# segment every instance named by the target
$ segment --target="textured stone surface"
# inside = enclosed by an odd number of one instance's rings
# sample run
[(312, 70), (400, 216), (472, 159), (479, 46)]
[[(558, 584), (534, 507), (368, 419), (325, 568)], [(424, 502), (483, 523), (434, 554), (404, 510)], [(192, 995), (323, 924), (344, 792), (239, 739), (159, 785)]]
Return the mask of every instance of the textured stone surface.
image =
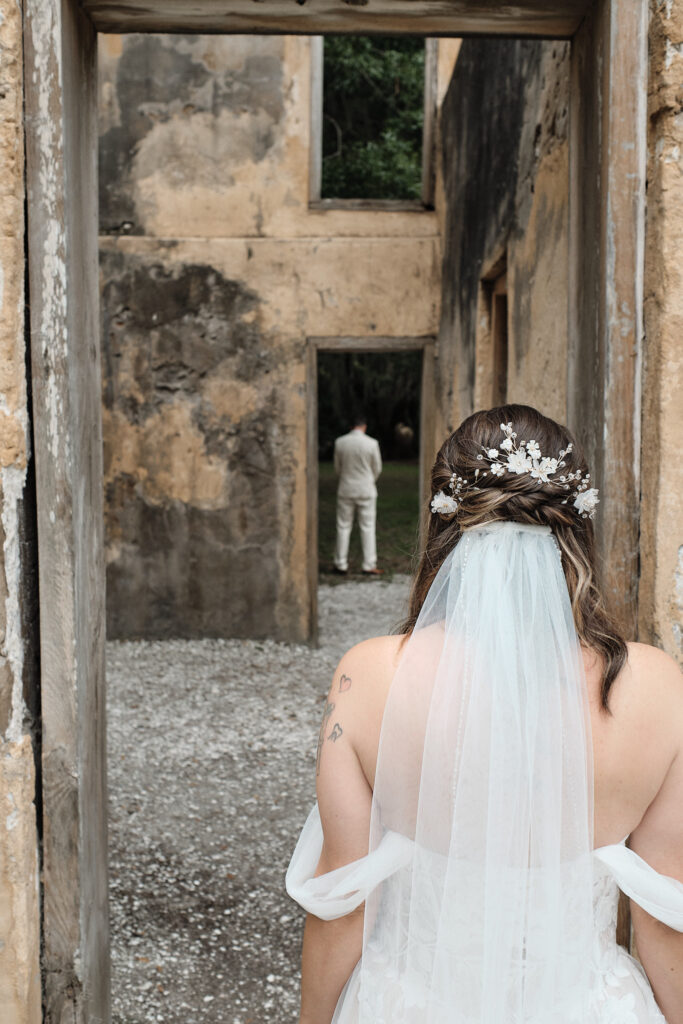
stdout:
[(534, 405), (560, 421), (566, 417), (567, 279), (568, 242), (568, 112), (569, 52), (567, 44), (517, 40), (464, 40), (442, 112), (443, 168), (446, 203), (442, 310), (439, 341), (443, 354), (438, 376), (440, 390), (447, 389), (441, 406), (452, 408), (452, 428), (475, 408), (491, 404), (483, 378), (490, 372), (477, 351), (478, 337), (488, 329), (482, 303), (482, 281), (507, 268), (509, 302), (508, 399)]
[[(309, 210), (311, 40), (288, 37), (129, 36), (100, 39), (100, 182), (106, 516), (108, 575), (108, 632), (111, 637), (269, 636), (300, 641), (310, 636), (309, 509), (307, 502), (307, 337), (431, 336), (437, 327), (441, 260), (435, 212)], [(452, 67), (452, 47), (445, 47), (441, 66)]]
[(38, 858), (34, 796), (34, 753), (30, 733), (37, 708), (35, 588), (33, 576), (36, 558), (31, 466), (27, 471), (27, 408), (24, 321), (24, 185), (22, 8), (16, 0), (0, 0), (0, 1002), (3, 1024), (37, 1024), (41, 1017), (39, 950)]
[(39, 955), (39, 905), (36, 826), (34, 808), (34, 758), (30, 736), (25, 736), (18, 742), (0, 742), (0, 1000), (3, 1024), (37, 1024), (41, 1019), (41, 993)]
[(23, 104), (22, 77), (21, 8), (14, 0), (3, 0), (0, 9), (0, 302), (2, 314), (0, 318), (0, 388), (3, 398), (0, 408), (0, 467), (16, 466), (23, 467), (26, 461), (26, 390), (25, 386), (23, 322), (24, 306), (24, 205), (22, 112)]
[(680, 458), (683, 394), (683, 270), (681, 259), (683, 248), (683, 39), (683, 4), (678, 0), (651, 0), (647, 217), (645, 284), (645, 336), (643, 377), (642, 492), (639, 624), (641, 638), (662, 647), (683, 665), (683, 464)]
[(392, 582), (369, 581), (320, 587), (320, 647), (316, 649), (267, 641), (233, 640), (113, 642), (109, 644), (109, 755), (114, 1024), (200, 1024), (280, 1024), (296, 1020), (303, 913), (284, 893), (284, 871), (315, 794), (315, 745), (322, 703), (338, 659), (346, 648), (366, 637), (391, 630), (405, 612), (408, 579), (396, 576)]

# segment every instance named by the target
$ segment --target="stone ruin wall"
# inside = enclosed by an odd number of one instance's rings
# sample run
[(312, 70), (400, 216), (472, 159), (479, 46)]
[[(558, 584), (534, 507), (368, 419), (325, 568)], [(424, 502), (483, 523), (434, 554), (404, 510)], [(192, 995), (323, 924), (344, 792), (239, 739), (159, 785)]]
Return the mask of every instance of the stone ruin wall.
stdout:
[(309, 636), (307, 564), (308, 510), (306, 500), (306, 340), (308, 336), (420, 336), (437, 332), (440, 286), (440, 246), (436, 213), (308, 209), (308, 179), (310, 136), (310, 39), (293, 37), (114, 36), (101, 38), (100, 209), (108, 614), (109, 636), (270, 636), (301, 641)]
[(0, 1009), (5, 1024), (38, 1024), (41, 1018), (38, 852), (35, 797), (34, 739), (37, 714), (37, 615), (35, 605), (35, 496), (32, 489), (25, 361), (24, 226), (23, 87), (22, 12), (15, 0), (0, 0), (0, 514)]
[(683, 431), (683, 237), (683, 2), (679, 0), (651, 0), (648, 118), (647, 221), (644, 292), (645, 345), (644, 350), (641, 466), (642, 484), (639, 614), (639, 639), (663, 648), (683, 665), (683, 461), (680, 454)]
[[(558, 420), (566, 417), (569, 48), (567, 44), (487, 39), (465, 40), (442, 111), (444, 177), (444, 285), (440, 333), (442, 406), (453, 409), (452, 425), (482, 403), (487, 368), (479, 360), (480, 339), (486, 328), (479, 280), (507, 250), (509, 311), (508, 399), (529, 402)], [(679, 456), (683, 402), (683, 275), (680, 258), (683, 241), (683, 4), (676, 0), (651, 0), (648, 118), (647, 225), (644, 294), (645, 333), (642, 364), (641, 459), (642, 485), (639, 602), (639, 639), (657, 645), (683, 664), (683, 463)]]
[(441, 400), (453, 410), (452, 426), (476, 409), (491, 405), (491, 356), (485, 343), (489, 325), (483, 281), (507, 269), (508, 318), (507, 400), (534, 405), (560, 422), (566, 419), (567, 358), (569, 45), (564, 43), (491, 39), (465, 39), (442, 110), (443, 166), (445, 201), (443, 295), (440, 335), (442, 387), (451, 389), (452, 397)]

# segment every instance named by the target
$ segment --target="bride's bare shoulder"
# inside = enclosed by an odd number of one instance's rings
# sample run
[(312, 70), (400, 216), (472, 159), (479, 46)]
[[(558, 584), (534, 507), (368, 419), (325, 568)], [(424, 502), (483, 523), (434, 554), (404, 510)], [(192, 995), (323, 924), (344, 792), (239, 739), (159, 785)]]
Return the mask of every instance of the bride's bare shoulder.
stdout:
[(328, 697), (327, 707), (335, 707), (335, 715), (343, 715), (339, 725), (345, 732), (360, 759), (367, 780), (373, 778), (377, 743), (386, 699), (400, 658), (403, 638), (395, 635), (372, 638), (359, 643), (345, 653), (335, 671)]
[(360, 680), (381, 682), (392, 677), (394, 673), (399, 660), (404, 640), (403, 635), (385, 635), (364, 640), (348, 650), (343, 656), (338, 665), (336, 675), (343, 674), (350, 676), (355, 676)]
[(630, 641), (627, 645), (628, 654), (627, 665), (637, 680), (671, 687), (674, 694), (678, 692), (683, 701), (683, 674), (675, 660), (665, 652), (658, 648), (644, 643)]
[(683, 716), (683, 675), (675, 660), (662, 650), (644, 643), (632, 642), (627, 644), (628, 657), (614, 685), (614, 699), (619, 708), (636, 716), (646, 715), (650, 719), (661, 719), (665, 729), (672, 727), (680, 733)]

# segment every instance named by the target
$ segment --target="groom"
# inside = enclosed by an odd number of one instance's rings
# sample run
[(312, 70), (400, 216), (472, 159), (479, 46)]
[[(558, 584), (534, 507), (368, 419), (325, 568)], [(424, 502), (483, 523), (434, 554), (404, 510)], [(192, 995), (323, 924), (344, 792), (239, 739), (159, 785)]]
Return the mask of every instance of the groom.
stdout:
[(376, 481), (383, 469), (378, 441), (367, 436), (366, 417), (358, 415), (355, 420), (352, 431), (336, 439), (334, 450), (334, 465), (338, 480), (336, 520), (337, 533), (335, 557), (335, 571), (340, 574), (347, 574), (349, 541), (355, 512), (358, 517), (363, 555), (363, 574), (378, 576), (384, 571), (377, 568), (376, 539), (375, 533), (377, 492)]

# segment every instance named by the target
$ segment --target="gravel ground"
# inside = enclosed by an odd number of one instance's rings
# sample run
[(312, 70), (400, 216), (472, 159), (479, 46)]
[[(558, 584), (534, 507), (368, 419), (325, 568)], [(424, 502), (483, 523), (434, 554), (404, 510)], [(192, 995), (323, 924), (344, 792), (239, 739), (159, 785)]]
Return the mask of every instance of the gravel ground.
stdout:
[(345, 649), (364, 638), (389, 631), (405, 611), (409, 580), (399, 576), (390, 581), (349, 582), (320, 588), (320, 647), (315, 649), (266, 641), (218, 640), (108, 643), (108, 717), (112, 952), (114, 1024), (219, 1022), (223, 1024), (288, 1024), (297, 1020), (300, 948), (304, 913), (285, 896), (283, 876), (297, 837), (314, 797), (314, 763), (320, 708), (337, 661)]

